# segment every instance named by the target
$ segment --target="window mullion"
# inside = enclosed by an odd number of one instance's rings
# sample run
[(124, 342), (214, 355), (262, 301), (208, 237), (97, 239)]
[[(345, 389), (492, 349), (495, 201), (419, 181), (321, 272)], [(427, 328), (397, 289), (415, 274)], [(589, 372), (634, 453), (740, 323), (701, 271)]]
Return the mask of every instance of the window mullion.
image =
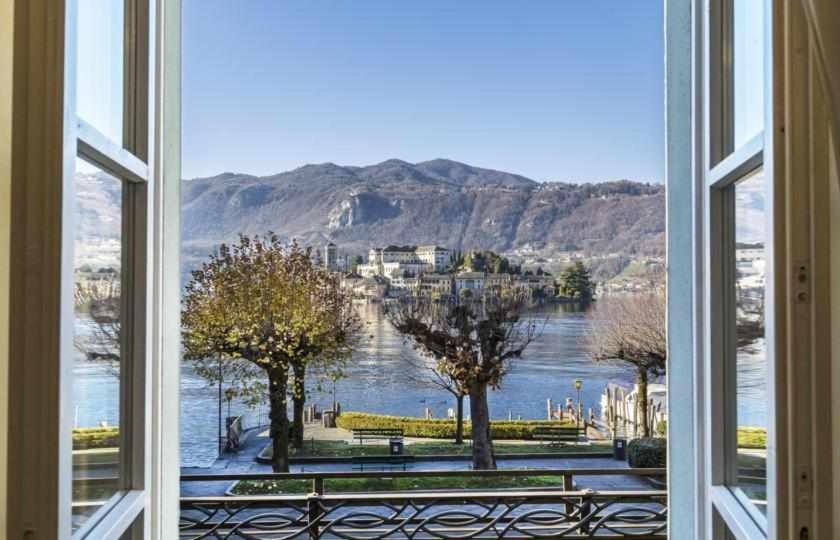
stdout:
[(121, 375), (123, 379), (121, 401), (121, 408), (125, 430), (123, 442), (127, 454), (122, 464), (127, 489), (144, 489), (145, 483), (144, 467), (146, 450), (145, 444), (146, 392), (146, 368), (147, 346), (146, 340), (147, 300), (147, 231), (148, 215), (146, 202), (149, 183), (126, 183), (123, 199), (124, 218), (123, 229), (127, 241), (123, 259), (122, 284), (125, 295), (124, 309), (126, 334), (123, 339), (127, 350), (126, 359)]
[(726, 525), (726, 527), (733, 537), (738, 540), (764, 540), (767, 536), (749, 516), (746, 511), (731, 491), (726, 486), (712, 486), (710, 492), (711, 501), (716, 511)]
[(707, 175), (709, 188), (721, 188), (734, 182), (760, 166), (763, 160), (764, 134), (762, 131), (748, 142), (736, 150), (709, 170)]
[(81, 157), (122, 179), (132, 182), (147, 182), (149, 175), (149, 169), (147, 165), (129, 151), (108, 139), (92, 126), (78, 117), (77, 122), (78, 152)]
[(122, 462), (123, 474), (128, 489), (141, 490), (145, 488), (147, 447), (146, 443), (147, 353), (147, 276), (149, 267), (147, 263), (148, 233), (148, 193), (150, 189), (149, 144), (149, 72), (152, 52), (150, 48), (150, 0), (124, 0), (124, 77), (123, 146), (135, 166), (143, 165), (145, 183), (126, 184), (123, 200), (124, 216), (123, 230), (127, 243), (124, 253), (123, 277), (127, 300), (124, 304), (127, 332), (124, 341), (128, 348), (123, 378), (121, 401), (124, 429), (123, 444), (127, 454)]

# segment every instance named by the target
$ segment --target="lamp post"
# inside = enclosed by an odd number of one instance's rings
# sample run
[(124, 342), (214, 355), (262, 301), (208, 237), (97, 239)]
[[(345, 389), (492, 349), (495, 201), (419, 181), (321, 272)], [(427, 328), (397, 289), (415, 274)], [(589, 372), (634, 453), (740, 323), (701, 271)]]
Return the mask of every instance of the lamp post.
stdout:
[(337, 383), (337, 377), (332, 377), (332, 410), (334, 414), (337, 414), (337, 387), (336, 389)]
[(575, 388), (577, 391), (577, 402), (578, 402), (576, 418), (576, 427), (579, 428), (580, 426), (580, 417), (582, 413), (581, 402), (581, 394), (582, 380), (577, 378), (574, 382)]
[(223, 451), (222, 416), (222, 389), (223, 375), (222, 356), (220, 353), (218, 356), (218, 427), (217, 431), (218, 451), (220, 455)]

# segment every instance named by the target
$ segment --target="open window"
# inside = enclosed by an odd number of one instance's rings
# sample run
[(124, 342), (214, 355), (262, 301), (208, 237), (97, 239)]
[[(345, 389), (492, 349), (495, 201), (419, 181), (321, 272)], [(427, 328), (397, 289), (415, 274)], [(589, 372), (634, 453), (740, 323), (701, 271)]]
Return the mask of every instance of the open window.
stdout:
[[(178, 451), (179, 266), (179, 155), (180, 2), (155, 0), (15, 0), (10, 310), (7, 533), (11, 538), (172, 538), (178, 526)], [(836, 107), (825, 74), (836, 60), (826, 42), (827, 2), (752, 0), (667, 0), (669, 166), (669, 525), (671, 538), (832, 538), (832, 487), (831, 370), (831, 324), (829, 247), (830, 181), (836, 182)], [(78, 385), (79, 357), (96, 360), (96, 376)], [(95, 204), (80, 208), (78, 194)]]
[[(826, 344), (829, 299), (823, 288), (828, 279), (827, 231), (830, 140), (824, 81), (813, 24), (804, 3), (739, 0), (708, 0), (701, 2), (670, 2), (669, 35), (669, 313), (671, 420), (671, 450), (691, 448), (686, 456), (672, 450), (669, 475), (690, 480), (684, 485), (670, 484), (673, 527), (699, 538), (818, 538), (831, 536), (829, 463), (816, 457), (831, 446), (828, 408), (817, 405), (828, 399), (829, 350)], [(677, 32), (688, 20), (694, 30), (692, 40)], [(675, 394), (676, 388), (692, 393), (692, 404)], [(688, 328), (678, 322), (688, 315), (694, 323)], [(677, 417), (693, 426), (689, 430), (677, 426)], [(680, 76), (693, 80), (690, 94)], [(691, 124), (679, 112), (691, 109)]]
[[(178, 226), (164, 230), (163, 199), (177, 200), (177, 191), (164, 187), (164, 173), (177, 172), (177, 145), (164, 146), (164, 125), (177, 135), (177, 123), (162, 121), (178, 111), (171, 88), (177, 89), (178, 73), (169, 63), (177, 57), (179, 3), (144, 0), (84, 1), (15, 2), (12, 245), (12, 325), (10, 349), (10, 432), (17, 434), (10, 445), (8, 535), (17, 538), (98, 538), (147, 537), (161, 530), (162, 411), (161, 312), (167, 312), (160, 299), (166, 288), (160, 254), (170, 242), (161, 240)], [(163, 167), (166, 156), (176, 159), (168, 170)], [(168, 33), (161, 30), (165, 21), (174, 21)], [(159, 71), (169, 65), (166, 77)]]

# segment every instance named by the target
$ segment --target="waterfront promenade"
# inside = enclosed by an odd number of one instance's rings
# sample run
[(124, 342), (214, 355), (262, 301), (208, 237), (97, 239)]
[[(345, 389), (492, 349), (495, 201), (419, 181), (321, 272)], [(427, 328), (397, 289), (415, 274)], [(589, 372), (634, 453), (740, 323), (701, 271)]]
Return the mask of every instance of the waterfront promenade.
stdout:
[[(228, 474), (271, 473), (271, 465), (257, 461), (256, 457), (269, 442), (266, 428), (257, 428), (248, 431), (241, 450), (236, 453), (224, 453), (209, 467), (182, 467), (182, 475), (199, 474), (203, 475)], [(508, 457), (501, 454), (497, 459), (499, 468), (514, 469), (628, 469), (627, 462), (613, 459), (610, 455), (599, 457), (579, 457), (572, 453), (558, 455), (539, 454), (529, 458), (519, 454)], [(645, 479), (628, 475), (610, 475), (581, 477), (576, 480), (578, 489), (609, 490), (629, 490), (650, 489), (651, 485)], [(290, 472), (332, 472), (352, 470), (352, 462), (346, 458), (324, 459), (292, 458)], [(410, 470), (423, 471), (466, 470), (471, 466), (470, 460), (457, 455), (449, 458), (442, 456), (431, 457), (417, 456), (417, 461)], [(231, 481), (203, 482), (181, 482), (182, 496), (222, 496), (231, 486)], [(312, 425), (307, 427), (305, 436), (309, 441), (314, 437), (319, 440), (345, 441), (353, 445), (351, 432), (339, 429), (324, 429)], [(406, 452), (410, 454), (412, 444), (431, 441), (431, 439), (406, 438)], [(588, 451), (584, 444), (581, 448), (581, 454)]]

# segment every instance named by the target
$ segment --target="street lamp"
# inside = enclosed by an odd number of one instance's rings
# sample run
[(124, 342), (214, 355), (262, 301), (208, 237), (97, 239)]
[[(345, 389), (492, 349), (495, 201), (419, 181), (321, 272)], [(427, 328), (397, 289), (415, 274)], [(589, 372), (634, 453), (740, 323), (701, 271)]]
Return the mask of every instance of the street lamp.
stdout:
[(220, 353), (218, 356), (218, 428), (217, 432), (218, 446), (218, 451), (221, 456), (224, 449), (223, 446), (222, 417), (222, 393), (223, 375), (222, 356)]
[(581, 400), (581, 394), (582, 380), (577, 378), (574, 382), (575, 388), (577, 391), (577, 398), (578, 404), (576, 418), (576, 427), (579, 428), (580, 426), (580, 416), (582, 415)]
[(334, 414), (337, 414), (337, 390), (336, 385), (337, 381), (337, 377), (333, 376), (332, 379), (332, 410)]

